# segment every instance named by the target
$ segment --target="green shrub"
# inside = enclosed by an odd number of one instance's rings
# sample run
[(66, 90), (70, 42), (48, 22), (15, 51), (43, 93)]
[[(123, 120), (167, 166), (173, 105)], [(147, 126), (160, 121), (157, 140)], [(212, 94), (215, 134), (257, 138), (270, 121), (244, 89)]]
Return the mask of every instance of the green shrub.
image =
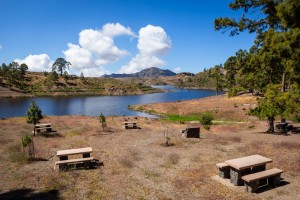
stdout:
[(201, 114), (200, 119), (200, 123), (203, 125), (212, 125), (212, 121), (214, 118), (213, 114), (209, 112), (208, 112)]

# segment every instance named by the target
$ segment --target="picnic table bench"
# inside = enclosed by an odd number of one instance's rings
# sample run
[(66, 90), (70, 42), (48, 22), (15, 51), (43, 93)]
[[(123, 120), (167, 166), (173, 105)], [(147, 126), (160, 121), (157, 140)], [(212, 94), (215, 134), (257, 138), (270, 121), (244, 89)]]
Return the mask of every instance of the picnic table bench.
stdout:
[(266, 181), (262, 182), (271, 186), (275, 186), (275, 187), (280, 185), (280, 177), (283, 172), (282, 170), (275, 168), (274, 168), (264, 171), (263, 171), (256, 173), (247, 175), (242, 177), (242, 178), (245, 182), (245, 191), (248, 192), (256, 192), (258, 188), (258, 186), (262, 185), (261, 179)]
[(131, 128), (132, 129), (137, 129), (137, 123), (135, 122), (124, 122), (124, 128), (127, 129)]
[[(83, 168), (90, 167), (93, 162), (96, 162), (94, 158), (92, 157), (90, 157), (90, 153), (94, 152), (93, 151), (91, 147), (85, 147), (87, 148), (70, 149), (57, 151), (57, 157), (59, 157), (59, 161), (55, 162), (54, 170), (57, 164), (59, 166), (59, 170), (65, 170), (70, 168), (71, 167), (75, 168), (80, 167), (85, 167)], [(81, 153), (82, 157), (82, 158), (69, 159), (69, 156), (74, 155), (80, 155)]]
[(73, 159), (57, 161), (55, 162), (54, 169), (56, 168), (56, 165), (58, 165), (60, 170), (66, 170), (72, 168), (88, 168), (90, 167), (90, 163), (95, 159), (93, 157), (89, 157), (87, 158), (83, 158)]

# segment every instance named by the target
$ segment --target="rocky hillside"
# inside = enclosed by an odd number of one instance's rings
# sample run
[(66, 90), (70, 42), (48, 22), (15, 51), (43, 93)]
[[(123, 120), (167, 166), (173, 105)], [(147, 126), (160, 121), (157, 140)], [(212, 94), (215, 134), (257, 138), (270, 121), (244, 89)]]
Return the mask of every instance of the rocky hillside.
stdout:
[(117, 74), (105, 75), (102, 77), (109, 78), (126, 78), (130, 77), (141, 78), (155, 78), (163, 76), (174, 76), (177, 74), (169, 70), (164, 70), (154, 67), (151, 68), (148, 68), (136, 73), (128, 74)]

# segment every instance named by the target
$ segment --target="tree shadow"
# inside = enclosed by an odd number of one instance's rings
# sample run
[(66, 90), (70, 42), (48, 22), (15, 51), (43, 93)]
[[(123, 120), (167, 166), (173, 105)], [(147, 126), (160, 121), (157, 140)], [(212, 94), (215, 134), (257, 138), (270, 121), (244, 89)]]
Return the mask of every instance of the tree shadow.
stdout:
[(93, 134), (93, 136), (102, 135), (110, 135), (116, 132), (113, 128), (108, 127), (107, 126), (103, 132), (102, 130), (97, 133), (98, 134)]
[(11, 200), (42, 200), (40, 199), (47, 200), (58, 200), (60, 199), (59, 194), (59, 190), (53, 190), (42, 192), (36, 192), (32, 189), (27, 188), (25, 189), (19, 189), (13, 190), (3, 193), (0, 194), (0, 199)]
[(36, 157), (32, 158), (34, 157), (32, 157), (28, 159), (29, 162), (33, 162), (42, 161), (50, 161), (48, 159)]
[(58, 132), (55, 130), (51, 130), (53, 131), (48, 131), (40, 133), (39, 135), (43, 136), (47, 138), (62, 137), (64, 136), (62, 135)]

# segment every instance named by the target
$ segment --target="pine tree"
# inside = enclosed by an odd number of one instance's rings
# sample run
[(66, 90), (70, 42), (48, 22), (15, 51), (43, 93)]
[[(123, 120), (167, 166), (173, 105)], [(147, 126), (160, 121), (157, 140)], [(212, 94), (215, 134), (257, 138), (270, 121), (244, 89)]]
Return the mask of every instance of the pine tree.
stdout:
[(27, 123), (35, 125), (34, 126), (34, 136), (35, 134), (35, 126), (39, 121), (39, 120), (43, 118), (42, 112), (38, 106), (35, 102), (36, 101), (32, 101), (27, 111)]
[(107, 126), (106, 122), (106, 118), (105, 117), (102, 113), (103, 112), (101, 112), (98, 119), (99, 119), (99, 121), (103, 129), (103, 132)]

